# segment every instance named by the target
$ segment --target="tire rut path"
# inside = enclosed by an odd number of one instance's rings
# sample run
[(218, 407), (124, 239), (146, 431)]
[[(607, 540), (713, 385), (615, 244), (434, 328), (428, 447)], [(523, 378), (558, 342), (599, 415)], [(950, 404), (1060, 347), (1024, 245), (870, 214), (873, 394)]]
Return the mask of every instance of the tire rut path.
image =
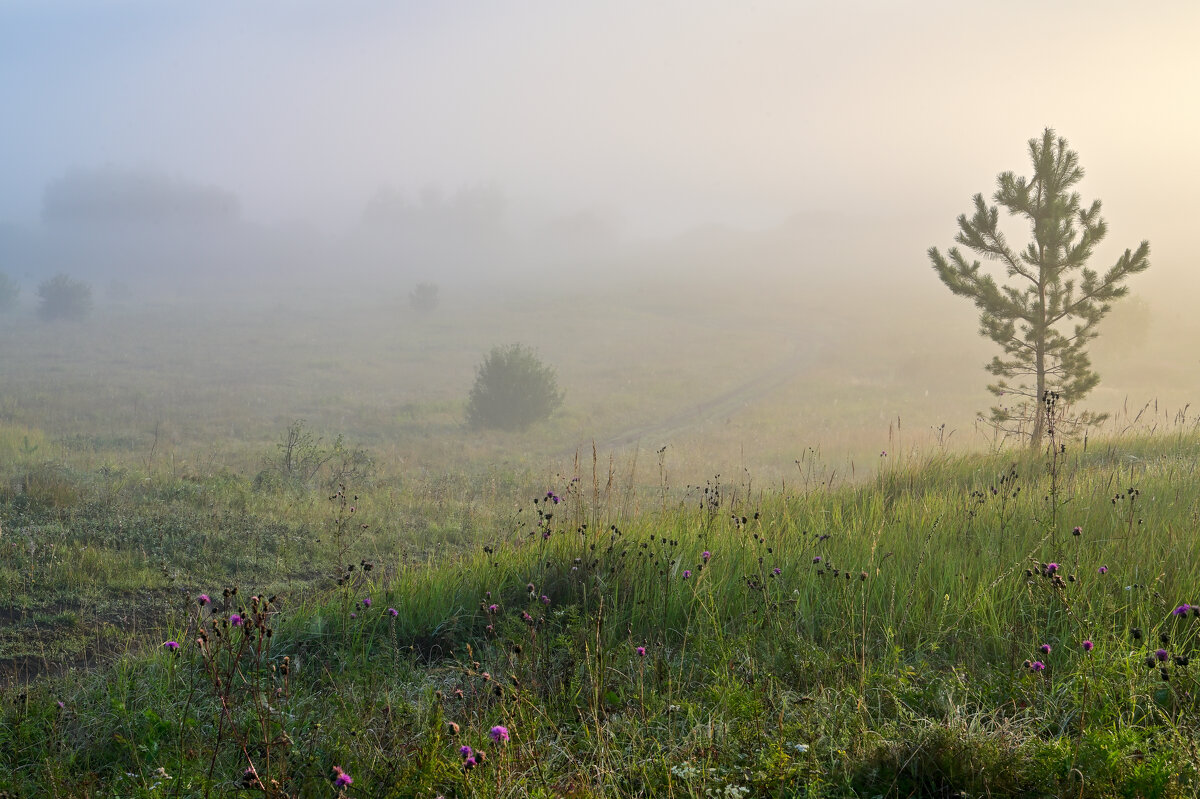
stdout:
[[(819, 344), (807, 342), (802, 346), (795, 343), (786, 357), (731, 389), (683, 408), (665, 418), (635, 426), (615, 435), (593, 441), (596, 451), (622, 450), (649, 438), (662, 439), (686, 430), (701, 422), (741, 410), (752, 401), (767, 395), (794, 379), (803, 369), (812, 365), (821, 348)], [(562, 453), (565, 458), (571, 456), (593, 442), (587, 442)]]

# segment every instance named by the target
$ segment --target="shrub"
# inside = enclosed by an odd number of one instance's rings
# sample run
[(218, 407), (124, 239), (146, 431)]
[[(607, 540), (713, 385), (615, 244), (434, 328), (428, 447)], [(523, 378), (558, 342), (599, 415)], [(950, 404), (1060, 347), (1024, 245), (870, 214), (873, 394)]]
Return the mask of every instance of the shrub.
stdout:
[(471, 426), (510, 430), (523, 429), (535, 422), (549, 417), (563, 403), (563, 393), (558, 390), (555, 371), (551, 367), (544, 365), (532, 350), (519, 344), (514, 344), (504, 348), (494, 347), (478, 368), (475, 383), (471, 390), (467, 407), (467, 420)]
[(18, 284), (7, 275), (0, 272), (0, 313), (6, 312), (15, 308), (20, 289)]
[(329, 446), (323, 446), (323, 439), (312, 432), (304, 420), (298, 419), (290, 424), (276, 447), (277, 453), (264, 459), (265, 468), (254, 477), (254, 488), (261, 491), (275, 491), (286, 487), (299, 488), (318, 483), (331, 489), (348, 482), (368, 483), (374, 470), (374, 460), (363, 448), (351, 449), (345, 443), (344, 437), (340, 433)]
[(92, 307), (92, 290), (89, 284), (74, 280), (62, 272), (40, 284), (37, 290), (40, 301), (38, 312), (40, 318), (45, 321), (66, 320), (82, 320), (90, 314)]
[(410, 306), (416, 310), (426, 312), (436, 309), (439, 303), (438, 293), (439, 289), (436, 284), (426, 283), (420, 283), (409, 295)]

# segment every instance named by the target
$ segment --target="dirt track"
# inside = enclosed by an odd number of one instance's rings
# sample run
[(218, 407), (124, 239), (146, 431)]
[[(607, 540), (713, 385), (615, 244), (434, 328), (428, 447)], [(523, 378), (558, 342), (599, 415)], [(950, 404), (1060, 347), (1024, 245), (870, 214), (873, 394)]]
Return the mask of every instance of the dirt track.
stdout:
[[(812, 364), (821, 348), (820, 343), (806, 341), (803, 345), (793, 344), (789, 353), (775, 364), (732, 389), (690, 405), (665, 418), (640, 424), (608, 438), (594, 441), (597, 452), (618, 451), (651, 438), (655, 448), (662, 445), (667, 437), (688, 429), (700, 422), (734, 413), (753, 401), (770, 393), (793, 379), (806, 367)], [(573, 447), (564, 457), (580, 451), (581, 447)]]

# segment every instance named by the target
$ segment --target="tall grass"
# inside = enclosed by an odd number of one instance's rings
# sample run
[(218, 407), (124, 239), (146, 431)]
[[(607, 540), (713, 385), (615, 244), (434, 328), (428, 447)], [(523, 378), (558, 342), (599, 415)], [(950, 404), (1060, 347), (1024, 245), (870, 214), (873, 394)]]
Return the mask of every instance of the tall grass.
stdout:
[[(1200, 622), (1200, 540), (1200, 437), (1190, 433), (1071, 446), (1057, 457), (1020, 451), (984, 456), (881, 457), (872, 478), (853, 486), (814, 481), (789, 490), (755, 490), (748, 479), (654, 493), (642, 504), (614, 501), (605, 468), (558, 477), (509, 513), (494, 513), (442, 549), (390, 546), (372, 524), (398, 509), (386, 490), (353, 498), (354, 517), (373, 520), (336, 564), (330, 526), (351, 499), (318, 495), (298, 503), (310, 531), (241, 572), (234, 557), (189, 574), (170, 613), (155, 615), (152, 598), (127, 597), (129, 628), (139, 619), (159, 635), (103, 669), (13, 687), (0, 726), (0, 788), (30, 793), (154, 795), (573, 796), (786, 796), (1002, 794), (1184, 796), (1196, 791), (1197, 686), (1191, 672)], [(271, 503), (227, 486), (199, 503), (232, 531)], [(204, 523), (167, 539), (170, 548), (212, 558), (235, 539)], [(69, 502), (39, 506), (45, 513), (91, 518)], [(242, 588), (225, 594), (219, 581), (233, 575)], [(10, 560), (7, 574), (24, 573), (32, 564)], [(222, 499), (236, 500), (236, 513), (215, 512)], [(220, 542), (191, 550), (204, 535)], [(436, 527), (436, 505), (421, 508)], [(31, 592), (9, 582), (9, 597)], [(301, 580), (297, 558), (313, 572)]]

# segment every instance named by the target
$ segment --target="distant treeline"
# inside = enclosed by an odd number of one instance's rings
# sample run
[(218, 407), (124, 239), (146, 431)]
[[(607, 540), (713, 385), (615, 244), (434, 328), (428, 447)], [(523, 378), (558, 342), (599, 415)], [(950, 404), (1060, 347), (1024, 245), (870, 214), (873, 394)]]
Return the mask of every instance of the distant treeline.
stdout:
[(107, 224), (160, 225), (165, 224), (204, 225), (233, 223), (241, 216), (237, 196), (220, 188), (201, 185), (153, 172), (140, 172), (105, 168), (94, 170), (75, 170), (48, 185), (43, 198), (42, 219), (48, 225), (77, 224)]

